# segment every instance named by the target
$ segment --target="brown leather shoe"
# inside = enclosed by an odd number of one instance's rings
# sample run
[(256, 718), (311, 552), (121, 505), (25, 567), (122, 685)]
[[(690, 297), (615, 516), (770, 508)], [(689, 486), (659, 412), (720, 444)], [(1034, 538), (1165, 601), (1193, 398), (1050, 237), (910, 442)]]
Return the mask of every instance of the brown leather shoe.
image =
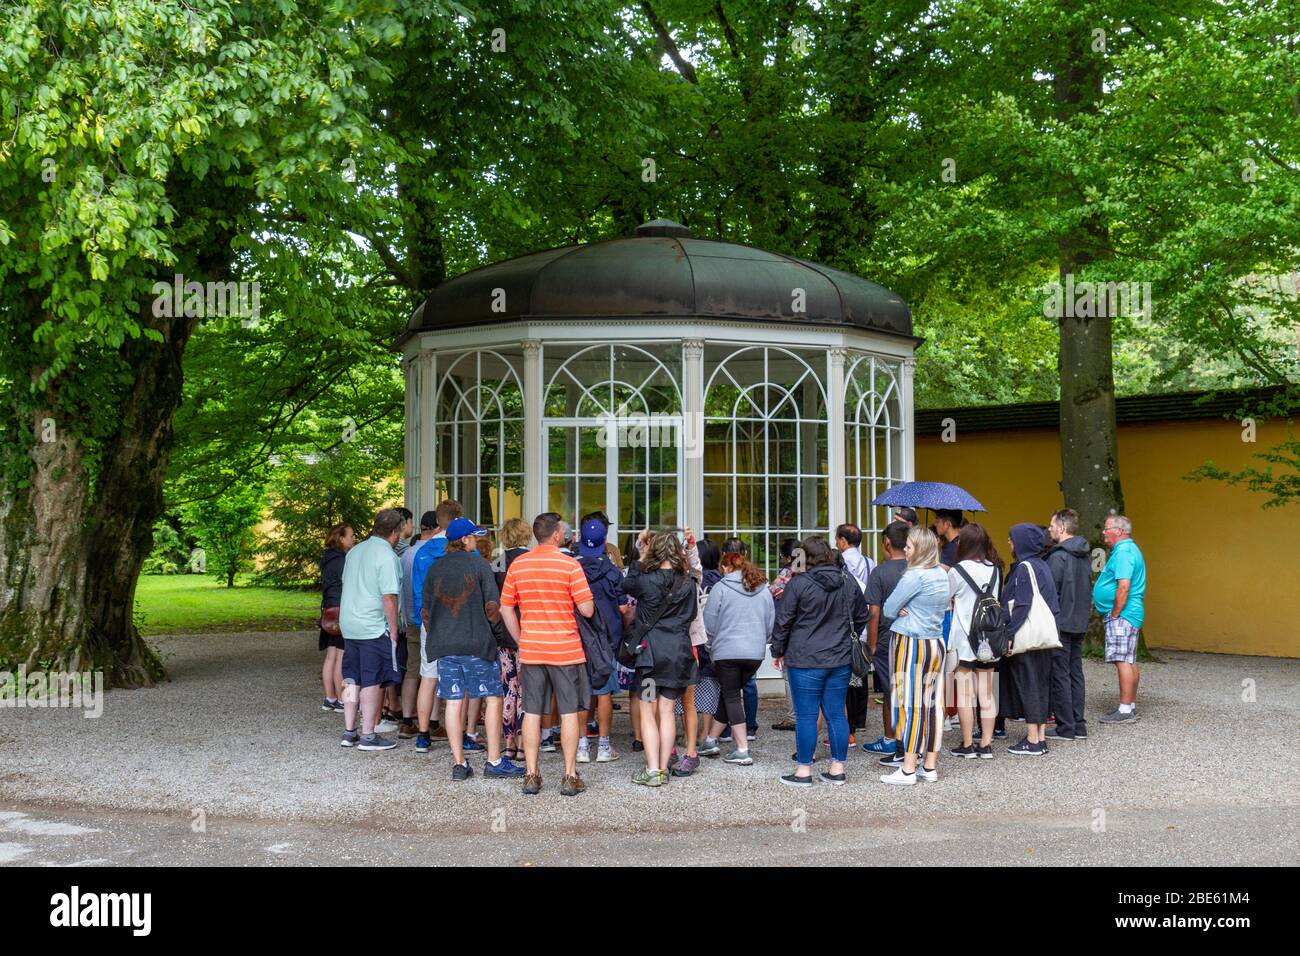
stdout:
[(398, 737), (401, 739), (409, 739), (418, 736), (418, 729), (415, 721), (411, 720), (403, 720), (399, 726)]
[(540, 793), (542, 786), (542, 779), (540, 774), (526, 773), (523, 784), (522, 792), (527, 795), (534, 795)]
[(429, 731), (432, 738), (443, 739), (448, 739), (448, 733), (444, 726), (440, 726)]
[(575, 796), (586, 790), (586, 784), (579, 775), (575, 774), (571, 776), (566, 774), (563, 778), (560, 792), (562, 796)]

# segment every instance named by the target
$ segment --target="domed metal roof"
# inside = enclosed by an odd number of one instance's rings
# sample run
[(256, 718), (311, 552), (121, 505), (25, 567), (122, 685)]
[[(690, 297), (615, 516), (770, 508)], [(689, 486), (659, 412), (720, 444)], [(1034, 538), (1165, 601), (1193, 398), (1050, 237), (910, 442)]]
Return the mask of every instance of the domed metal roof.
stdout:
[[(689, 228), (668, 220), (653, 220), (637, 228), (635, 236), (547, 250), (484, 266), (443, 282), (412, 315), (407, 334), (533, 319), (580, 318), (589, 320), (638, 318), (731, 319), (814, 326), (837, 325), (912, 336), (911, 311), (899, 296), (871, 281), (820, 264), (739, 244), (691, 238)], [(794, 289), (804, 289), (805, 312), (794, 312)]]

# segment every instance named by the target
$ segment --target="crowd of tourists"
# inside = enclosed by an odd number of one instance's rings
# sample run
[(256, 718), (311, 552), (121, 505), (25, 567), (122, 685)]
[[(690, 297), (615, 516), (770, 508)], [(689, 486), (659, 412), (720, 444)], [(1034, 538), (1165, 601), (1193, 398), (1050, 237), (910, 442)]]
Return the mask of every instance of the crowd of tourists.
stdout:
[(609, 539), (610, 521), (602, 512), (585, 515), (574, 530), (555, 512), (504, 522), (494, 546), (454, 500), (419, 518), (402, 508), (380, 510), (363, 541), (345, 524), (330, 529), (321, 563), (322, 710), (343, 713), (342, 746), (381, 753), (412, 739), (419, 754), (447, 742), (453, 781), (474, 777), (470, 756), (482, 755), (484, 777), (521, 780), (525, 795), (542, 791), (542, 753), (562, 756), (561, 794), (574, 797), (587, 787), (577, 764), (623, 760), (612, 739), (614, 713), (626, 706), (632, 727), (633, 782), (653, 789), (700, 771), (702, 757), (750, 768), (759, 728), (757, 674), (768, 655), (784, 679), (787, 714), (771, 729), (794, 731), (793, 769), (778, 778), (791, 787), (846, 783), (848, 751), (868, 721), (873, 692), (880, 705), (882, 733), (861, 747), (882, 765), (885, 785), (934, 783), (945, 730), (958, 735), (948, 752), (957, 759), (991, 759), (1009, 721), (1024, 722), (1024, 737), (1003, 751), (1011, 757), (1042, 757), (1054, 743), (1087, 739), (1083, 647), (1093, 609), (1104, 622), (1106, 660), (1116, 665), (1121, 703), (1102, 723), (1137, 721), (1137, 639), (1143, 620), (1145, 564), (1126, 516), (1109, 516), (1102, 531), (1110, 556), (1094, 584), (1090, 551), (1073, 510), (1055, 512), (1047, 525), (1016, 523), (1006, 543), (1009, 565), (982, 526), (953, 511), (938, 511), (927, 528), (912, 508), (897, 508), (880, 535), (880, 564), (864, 553), (861, 529), (844, 523), (833, 534), (782, 541), (779, 570), (770, 582), (742, 538), (697, 539), (691, 531), (639, 531), (622, 551)]

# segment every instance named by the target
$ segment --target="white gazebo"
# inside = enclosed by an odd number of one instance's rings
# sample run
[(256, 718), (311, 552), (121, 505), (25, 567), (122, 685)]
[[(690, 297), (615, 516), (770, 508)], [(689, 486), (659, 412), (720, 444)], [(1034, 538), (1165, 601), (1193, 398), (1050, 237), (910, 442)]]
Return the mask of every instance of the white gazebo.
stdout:
[[(406, 501), (417, 515), (449, 496), (473, 519), (496, 529), (507, 519), (556, 510), (572, 522), (591, 511), (606, 511), (620, 548), (637, 529), (690, 527), (718, 541), (734, 534), (746, 540), (757, 563), (774, 572), (780, 539), (831, 532), (839, 522), (855, 522), (866, 532), (878, 531), (889, 514), (869, 501), (892, 484), (914, 478), (912, 377), (914, 338), (909, 308), (898, 296), (870, 281), (819, 264), (739, 244), (696, 239), (680, 224), (658, 219), (637, 228), (635, 236), (538, 252), (477, 269), (445, 282), (416, 311), (400, 344), (406, 378)], [(874, 552), (878, 536), (872, 533), (863, 550)]]

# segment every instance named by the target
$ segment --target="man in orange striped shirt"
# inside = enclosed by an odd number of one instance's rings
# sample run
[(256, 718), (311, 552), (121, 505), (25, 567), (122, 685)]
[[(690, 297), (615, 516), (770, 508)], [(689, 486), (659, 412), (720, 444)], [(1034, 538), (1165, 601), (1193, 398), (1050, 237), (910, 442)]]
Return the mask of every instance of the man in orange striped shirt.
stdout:
[(550, 511), (535, 518), (532, 531), (539, 545), (511, 562), (501, 591), (500, 606), (502, 622), (519, 646), (519, 674), (524, 710), (523, 732), (527, 773), (523, 785), (524, 794), (539, 794), (542, 782), (538, 767), (542, 715), (549, 712), (552, 694), (556, 697), (561, 715), (561, 738), (565, 767), (560, 794), (573, 797), (586, 788), (576, 769), (580, 711), (589, 707), (591, 687), (574, 610), (590, 619), (596, 608), (582, 567), (574, 558), (559, 551), (567, 530), (561, 515)]

